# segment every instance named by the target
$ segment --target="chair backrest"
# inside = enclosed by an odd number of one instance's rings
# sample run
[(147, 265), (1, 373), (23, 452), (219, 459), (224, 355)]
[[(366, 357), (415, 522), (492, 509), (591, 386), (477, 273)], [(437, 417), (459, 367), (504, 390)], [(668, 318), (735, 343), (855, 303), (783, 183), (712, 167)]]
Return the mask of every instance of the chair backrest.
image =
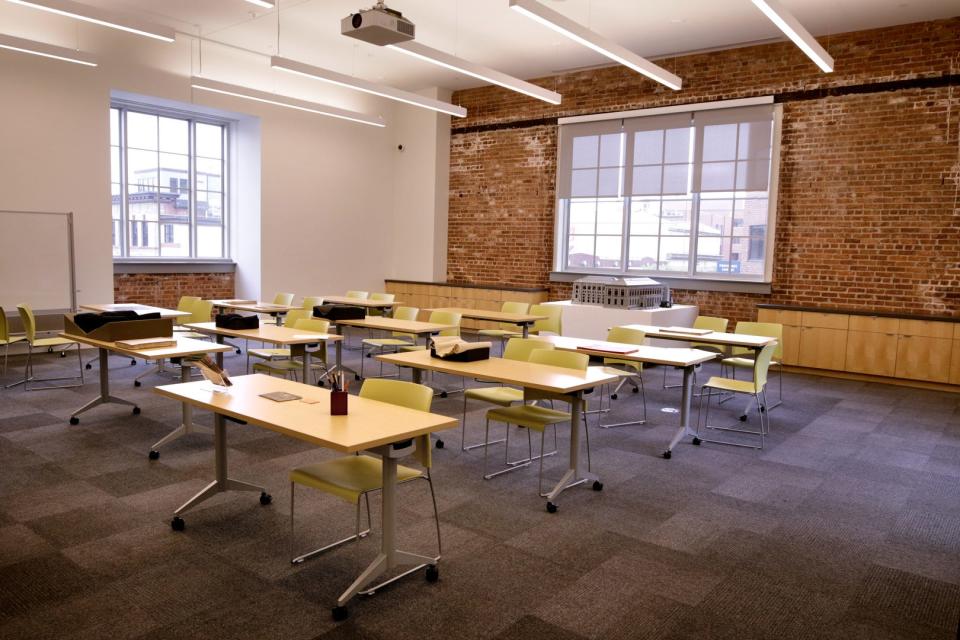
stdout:
[(212, 316), (213, 302), (208, 300), (197, 299), (192, 301), (190, 310), (192, 314), (189, 321), (195, 323), (210, 322)]
[(277, 293), (274, 298), (273, 303), (279, 305), (284, 305), (288, 306), (291, 305), (294, 297), (294, 293)]
[(194, 304), (202, 299), (196, 296), (181, 296), (178, 302), (177, 309), (178, 311), (187, 312), (191, 314), (190, 316), (182, 316), (175, 319), (176, 324), (184, 324), (194, 322), (193, 315)]
[[(646, 335), (643, 331), (626, 327), (619, 326), (609, 329), (607, 336), (607, 341), (626, 344), (643, 345), (646, 337)], [(604, 358), (604, 364), (617, 364), (627, 366), (637, 370), (642, 370), (642, 363), (637, 361), (614, 358)]]
[(307, 319), (311, 317), (312, 313), (312, 309), (295, 309), (287, 312), (284, 318), (283, 325), (289, 327), (294, 327), (296, 322), (302, 319)]
[[(743, 321), (737, 323), (735, 333), (739, 334), (771, 337), (776, 338), (777, 343), (771, 357), (779, 361), (782, 357), (783, 345), (782, 334), (782, 324), (776, 323), (752, 322)], [(731, 352), (735, 355), (741, 355), (745, 353), (752, 353), (753, 350), (746, 348), (736, 348)]]
[(530, 352), (529, 362), (586, 371), (589, 363), (589, 355), (570, 351), (564, 351), (549, 349), (535, 349)]
[(8, 341), (10, 337), (8, 321), (5, 312), (1, 306), (0, 308), (0, 340), (4, 341)]
[(22, 322), (27, 341), (32, 344), (36, 337), (36, 325), (34, 316), (32, 310), (28, 304), (24, 303), (17, 305), (18, 312)]
[(322, 296), (305, 296), (301, 305), (303, 309), (307, 309), (312, 311), (314, 306), (318, 306), (323, 304), (323, 300)]
[(346, 292), (346, 297), (348, 298), (363, 299), (367, 299), (370, 294), (366, 291), (355, 290), (351, 290)]
[(756, 359), (754, 365), (754, 381), (756, 389), (758, 392), (763, 390), (767, 382), (768, 370), (776, 348), (772, 343), (763, 347)]
[[(500, 311), (506, 313), (524, 314), (529, 312), (529, 303), (507, 301), (502, 304)], [(499, 328), (513, 332), (517, 330), (517, 325), (513, 323), (500, 323)]]
[(537, 320), (533, 325), (532, 330), (538, 333), (543, 332), (550, 332), (561, 336), (562, 322), (561, 324), (562, 312), (562, 307), (559, 305), (550, 305), (538, 304), (530, 307), (529, 312), (532, 315), (542, 315), (548, 317), (543, 320)]
[(522, 361), (528, 361), (533, 350), (551, 350), (555, 348), (552, 343), (534, 338), (511, 338), (507, 343), (503, 352), (503, 358), (506, 359)]
[(460, 336), (461, 313), (445, 311), (432, 311), (429, 317), (429, 323), (456, 325), (451, 328), (440, 331), (439, 335), (444, 336)]
[(309, 318), (301, 318), (295, 321), (292, 325), (294, 329), (321, 333), (328, 333), (330, 324), (328, 320), (324, 319), (307, 317)]
[(372, 300), (387, 302), (393, 302), (395, 299), (395, 294), (385, 293), (373, 293), (369, 295), (369, 299)]
[[(433, 391), (430, 387), (410, 382), (377, 378), (369, 378), (364, 381), (359, 393), (360, 397), (375, 400), (426, 412), (430, 412), (433, 396)], [(418, 436), (415, 455), (420, 463), (429, 469), (432, 463), (431, 449), (429, 435)]]
[[(693, 324), (693, 328), (722, 333), (727, 332), (729, 320), (725, 318), (706, 316), (697, 316)], [(690, 343), (690, 348), (701, 349), (721, 353), (725, 352), (723, 347), (715, 344), (703, 343), (694, 341)]]
[[(419, 313), (419, 308), (404, 306), (396, 307), (392, 316), (394, 319), (408, 321), (416, 321)], [(407, 333), (395, 331), (391, 333), (393, 337), (401, 337), (416, 340), (416, 335)]]

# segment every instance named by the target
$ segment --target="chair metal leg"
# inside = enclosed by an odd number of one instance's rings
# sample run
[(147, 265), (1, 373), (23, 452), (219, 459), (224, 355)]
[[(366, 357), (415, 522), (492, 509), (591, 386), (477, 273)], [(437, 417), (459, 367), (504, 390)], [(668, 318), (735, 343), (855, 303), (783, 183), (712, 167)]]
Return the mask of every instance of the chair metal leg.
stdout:
[[(484, 472), (483, 479), (488, 480), (500, 475), (522, 468), (530, 464), (533, 460), (529, 459), (518, 463), (508, 463), (508, 467), (492, 473), (487, 473), (488, 468), (487, 463), (489, 447), (484, 447)], [(505, 462), (508, 456), (509, 444), (509, 431), (510, 425), (506, 424), (507, 432), (505, 440)], [(489, 441), (489, 431), (490, 421), (488, 417), (486, 421), (485, 436), (485, 441)]]
[[(617, 388), (618, 389), (629, 380), (636, 386), (633, 378), (638, 378), (640, 382), (639, 389), (640, 387), (643, 406), (643, 418), (639, 420), (608, 424), (603, 424), (598, 416), (598, 426), (603, 429), (614, 428), (623, 426), (640, 425), (645, 424), (647, 420), (647, 411), (645, 393), (645, 388), (642, 375), (637, 374), (623, 378)], [(616, 395), (616, 391), (612, 395)]]
[[(66, 380), (77, 380), (76, 376), (55, 377), (45, 378), (35, 378), (33, 370), (32, 345), (28, 343), (28, 356), (24, 371), (24, 378), (16, 382), (9, 384), (4, 388), (9, 388), (23, 384), (23, 390), (28, 391), (54, 389), (74, 388), (83, 386), (84, 382), (84, 369), (81, 356), (79, 343), (73, 343), (77, 348), (78, 362), (80, 373), (80, 384), (58, 385), (43, 385), (30, 387), (29, 382), (52, 382)], [(70, 347), (69, 344), (64, 351)]]
[[(322, 547), (295, 557), (291, 558), (291, 564), (299, 564), (318, 555), (347, 543), (356, 540), (358, 543), (361, 538), (365, 537), (371, 532), (369, 527), (365, 530), (361, 531), (360, 526), (360, 504), (358, 499), (356, 511), (356, 529), (354, 534), (342, 539)], [(293, 494), (293, 489), (291, 486), (291, 556), (293, 555), (293, 534), (294, 520), (293, 507), (294, 503)], [(369, 502), (367, 502), (368, 526), (370, 517), (369, 506)]]

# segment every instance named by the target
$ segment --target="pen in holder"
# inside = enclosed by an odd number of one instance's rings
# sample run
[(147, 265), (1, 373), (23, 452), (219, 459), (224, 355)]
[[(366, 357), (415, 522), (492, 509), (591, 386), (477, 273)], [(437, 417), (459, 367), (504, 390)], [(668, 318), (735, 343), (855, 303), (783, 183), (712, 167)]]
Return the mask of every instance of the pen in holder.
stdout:
[(331, 392), (330, 397), (330, 415), (347, 415), (348, 411), (348, 399), (349, 393), (345, 391), (338, 391), (336, 390)]

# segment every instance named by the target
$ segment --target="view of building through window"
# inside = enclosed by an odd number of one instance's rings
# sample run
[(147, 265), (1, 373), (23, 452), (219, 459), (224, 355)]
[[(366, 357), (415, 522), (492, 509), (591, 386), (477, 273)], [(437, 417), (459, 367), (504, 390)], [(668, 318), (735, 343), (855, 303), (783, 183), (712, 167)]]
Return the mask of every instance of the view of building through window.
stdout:
[(227, 137), (227, 125), (146, 112), (116, 106), (110, 109), (112, 219), (113, 255), (117, 257), (140, 258), (226, 258), (225, 164)]

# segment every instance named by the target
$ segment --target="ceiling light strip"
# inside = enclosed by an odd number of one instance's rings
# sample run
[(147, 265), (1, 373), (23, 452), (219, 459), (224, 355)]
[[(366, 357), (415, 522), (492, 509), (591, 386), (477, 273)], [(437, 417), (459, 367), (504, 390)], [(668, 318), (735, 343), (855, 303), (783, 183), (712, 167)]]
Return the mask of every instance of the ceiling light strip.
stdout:
[(175, 31), (170, 28), (143, 21), (133, 17), (119, 17), (112, 12), (68, 0), (7, 0), (13, 3), (100, 25), (167, 42), (173, 42), (175, 38)]
[(92, 67), (96, 67), (97, 63), (91, 55), (66, 48), (26, 39), (0, 34), (0, 48), (45, 57)]
[(267, 9), (275, 9), (275, 0), (245, 0), (249, 3)]
[(624, 47), (588, 29), (559, 13), (533, 0), (510, 0), (510, 8), (599, 53), (641, 74), (674, 90), (680, 90), (682, 86), (682, 79), (666, 70), (635, 54)]
[(531, 83), (518, 79), (496, 70), (462, 59), (444, 52), (413, 41), (406, 41), (386, 46), (389, 48), (440, 66), (505, 88), (556, 105), (560, 104), (562, 97), (559, 93), (554, 92)]
[(774, 0), (752, 0), (754, 5), (759, 9), (823, 71), (828, 74), (834, 70), (834, 59), (826, 51), (792, 14), (788, 12)]
[(466, 109), (452, 104), (432, 99), (384, 85), (377, 84), (333, 71), (309, 65), (285, 58), (273, 56), (270, 63), (273, 68), (353, 89), (416, 106), (459, 117), (465, 117), (467, 113)]
[(384, 128), (385, 124), (381, 118), (374, 118), (364, 114), (317, 103), (309, 102), (286, 96), (260, 91), (246, 87), (211, 80), (194, 76), (191, 80), (191, 88), (246, 99), (258, 102), (336, 118)]

